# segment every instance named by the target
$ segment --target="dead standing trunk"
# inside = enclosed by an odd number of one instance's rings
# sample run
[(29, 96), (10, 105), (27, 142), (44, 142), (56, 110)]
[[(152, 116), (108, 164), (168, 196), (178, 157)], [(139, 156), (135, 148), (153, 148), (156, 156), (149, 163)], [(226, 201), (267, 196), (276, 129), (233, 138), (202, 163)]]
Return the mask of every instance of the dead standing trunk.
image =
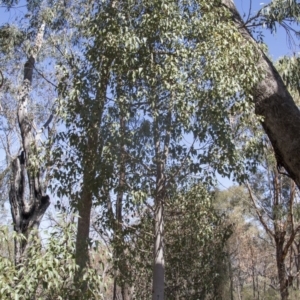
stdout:
[[(300, 158), (299, 154), (300, 144), (300, 112), (293, 100), (276, 69), (259, 47), (257, 46), (257, 50), (260, 55), (258, 66), (264, 71), (264, 78), (254, 87), (253, 92), (255, 107), (255, 113), (263, 118), (262, 125), (271, 142), (275, 152), (277, 161), (279, 167), (283, 166), (299, 188), (300, 186)], [(222, 4), (229, 9), (232, 15), (232, 19), (238, 30), (245, 39), (245, 41), (258, 45), (246, 28), (232, 0), (222, 0)]]
[[(19, 156), (12, 160), (11, 165), (11, 176), (9, 198), (11, 207), (11, 211), (14, 225), (14, 229), (16, 232), (24, 235), (26, 239), (21, 241), (18, 239), (15, 240), (15, 264), (17, 265), (21, 262), (28, 243), (28, 239), (31, 231), (38, 228), (42, 218), (50, 203), (49, 196), (45, 194), (47, 188), (42, 185), (42, 180), (40, 174), (40, 167), (33, 162), (36, 148), (37, 147), (36, 140), (32, 132), (32, 121), (27, 111), (27, 109), (32, 81), (33, 69), (35, 65), (35, 61), (42, 44), (45, 24), (42, 24), (37, 34), (36, 40), (29, 57), (24, 67), (24, 77), (18, 99), (18, 110), (17, 114), (22, 141), (22, 150)], [(48, 126), (52, 119), (52, 115), (44, 126), (44, 128)]]

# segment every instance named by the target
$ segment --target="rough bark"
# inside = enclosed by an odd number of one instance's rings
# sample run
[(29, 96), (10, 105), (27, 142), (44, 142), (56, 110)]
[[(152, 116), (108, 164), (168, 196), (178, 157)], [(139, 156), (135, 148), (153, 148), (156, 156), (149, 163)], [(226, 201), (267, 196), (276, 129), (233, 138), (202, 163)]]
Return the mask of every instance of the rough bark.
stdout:
[[(263, 117), (262, 125), (271, 142), (274, 149), (277, 161), (279, 167), (284, 167), (289, 175), (295, 182), (300, 189), (300, 159), (299, 155), (300, 143), (300, 112), (274, 66), (258, 46), (257, 50), (260, 55), (258, 63), (264, 73), (264, 78), (254, 87), (253, 92), (256, 114)], [(243, 37), (255, 45), (257, 44), (245, 26), (232, 0), (222, 0), (222, 4), (228, 8), (231, 12), (233, 21)]]
[[(35, 156), (34, 152), (37, 146), (35, 137), (32, 131), (32, 121), (27, 111), (27, 109), (32, 81), (33, 70), (35, 65), (35, 61), (42, 44), (45, 25), (43, 23), (38, 32), (35, 43), (28, 59), (24, 67), (24, 77), (18, 99), (18, 109), (17, 113), (19, 126), (22, 140), (22, 151), (16, 158), (11, 161), (11, 177), (9, 197), (15, 232), (25, 235), (26, 239), (22, 240), (15, 240), (15, 264), (18, 265), (22, 260), (26, 248), (29, 235), (32, 230), (38, 228), (42, 218), (50, 203), (49, 197), (46, 193), (46, 187), (43, 186), (39, 168), (33, 161)], [(51, 116), (46, 123), (48, 125), (52, 118)]]
[[(92, 205), (92, 193), (88, 187), (84, 187), (82, 191), (81, 197), (80, 201), (78, 205), (78, 215), (79, 215), (77, 228), (76, 241), (76, 250), (75, 259), (76, 263), (79, 267), (76, 275), (76, 282), (79, 282), (82, 276), (84, 268), (88, 266), (89, 262), (89, 252), (88, 248), (89, 244), (90, 217)], [(81, 287), (81, 282), (78, 286), (82, 289), (86, 288), (84, 283)], [(87, 180), (87, 178), (84, 179)]]
[(279, 286), (281, 298), (281, 300), (287, 300), (289, 296), (289, 292), (288, 287), (289, 289), (289, 283), (287, 279), (286, 278), (285, 256), (283, 252), (285, 239), (283, 235), (277, 234), (279, 235), (275, 238), (276, 250), (277, 271), (278, 272)]

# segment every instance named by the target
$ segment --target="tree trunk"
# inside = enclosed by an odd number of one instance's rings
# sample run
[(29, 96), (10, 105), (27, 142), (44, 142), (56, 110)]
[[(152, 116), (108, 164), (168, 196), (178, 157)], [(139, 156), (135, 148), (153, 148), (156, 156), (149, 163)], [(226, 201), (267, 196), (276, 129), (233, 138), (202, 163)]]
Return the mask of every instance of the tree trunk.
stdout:
[[(296, 252), (295, 259), (296, 269), (296, 273), (299, 274), (300, 272), (300, 243), (295, 242)], [(297, 280), (296, 285), (297, 283), (297, 288), (299, 291), (300, 287), (300, 281), (299, 276), (297, 276)]]
[(166, 125), (163, 149), (160, 149), (161, 147), (160, 139), (161, 135), (161, 127), (160, 129), (157, 117), (159, 112), (155, 113), (154, 128), (155, 156), (156, 162), (156, 187), (154, 203), (155, 207), (154, 212), (154, 256), (153, 279), (153, 283), (152, 300), (164, 300), (164, 290), (165, 286), (164, 279), (165, 275), (164, 246), (164, 211), (165, 189), (166, 180), (165, 171), (165, 167), (169, 152), (170, 133), (171, 121), (172, 114), (171, 111), (171, 107), (170, 105), (166, 121)]
[(76, 206), (79, 216), (77, 227), (76, 240), (76, 246), (75, 261), (79, 268), (76, 272), (75, 277), (75, 281), (82, 293), (86, 292), (87, 286), (87, 282), (82, 280), (83, 270), (89, 265), (89, 238), (91, 213), (93, 198), (99, 189), (98, 182), (96, 182), (96, 176), (101, 159), (101, 155), (103, 148), (103, 144), (101, 140), (101, 127), (103, 114), (106, 101), (106, 93), (110, 75), (109, 70), (112, 60), (104, 61), (103, 65), (104, 65), (101, 75), (95, 98), (85, 98), (83, 105), (78, 107), (78, 110), (81, 118), (86, 118), (87, 126), (86, 124), (87, 140), (84, 149), (80, 149), (82, 152), (82, 159), (83, 175), (81, 196)]
[(93, 196), (93, 185), (95, 178), (95, 174), (96, 170), (95, 168), (97, 152), (98, 140), (98, 127), (94, 127), (90, 130), (90, 134), (87, 141), (87, 149), (83, 156), (83, 179), (81, 195), (79, 202), (77, 203), (78, 215), (79, 215), (77, 227), (76, 240), (76, 246), (75, 261), (78, 266), (78, 270), (76, 272), (75, 280), (78, 287), (83, 293), (86, 291), (87, 286), (87, 282), (82, 281), (82, 277), (84, 270), (89, 264), (89, 242), (90, 220)]
[(153, 291), (152, 300), (164, 300), (164, 278), (165, 268), (164, 257), (163, 232), (164, 228), (163, 209), (163, 202), (161, 198), (156, 199), (155, 216), (155, 233), (154, 256), (154, 260), (153, 283)]
[(288, 285), (288, 281), (286, 278), (286, 277), (285, 256), (283, 252), (283, 247), (284, 239), (282, 242), (280, 239), (276, 239), (275, 241), (276, 245), (276, 257), (277, 265), (278, 277), (279, 281), (280, 289), (281, 300), (287, 300), (289, 296), (289, 292), (288, 290), (289, 286)]
[[(28, 240), (30, 233), (33, 229), (38, 229), (42, 218), (45, 212), (50, 204), (50, 200), (49, 196), (45, 194), (47, 188), (42, 185), (42, 180), (40, 174), (40, 167), (33, 162), (37, 145), (36, 140), (32, 132), (32, 121), (27, 111), (27, 109), (32, 81), (33, 69), (35, 65), (35, 61), (42, 44), (45, 25), (43, 23), (38, 32), (34, 46), (32, 47), (31, 54), (24, 67), (24, 77), (18, 100), (18, 112), (17, 112), (22, 141), (22, 150), (19, 156), (12, 160), (11, 165), (11, 174), (9, 198), (14, 226), (15, 231), (24, 235), (26, 239), (21, 240), (16, 238), (15, 243), (15, 264), (17, 265), (21, 262), (28, 244)], [(52, 119), (51, 116), (44, 126), (48, 126)]]
[(121, 246), (117, 246), (116, 257), (119, 261), (119, 273), (122, 297), (122, 300), (130, 300), (131, 298), (130, 287), (128, 283), (128, 266), (127, 261), (126, 252), (124, 248), (124, 238), (122, 225), (123, 221), (123, 199), (125, 188), (125, 178), (126, 174), (125, 158), (125, 146), (124, 142), (125, 138), (125, 129), (126, 129), (124, 113), (125, 113), (124, 109), (121, 104), (120, 107), (121, 113), (120, 118), (120, 136), (121, 134), (120, 143), (120, 157), (119, 166), (120, 164), (119, 173), (119, 183), (117, 196), (116, 203), (116, 230), (115, 234), (117, 239)]
[(230, 287), (230, 300), (234, 300), (233, 291), (233, 274), (232, 267), (230, 259), (230, 257), (228, 257), (228, 267), (229, 271)]
[(164, 229), (164, 222), (163, 201), (164, 179), (164, 166), (161, 155), (160, 144), (160, 134), (158, 126), (158, 122), (157, 117), (155, 117), (154, 134), (155, 149), (156, 167), (156, 187), (154, 203), (154, 256), (153, 277), (153, 281), (152, 300), (164, 300), (164, 279), (165, 273), (164, 250), (164, 243), (163, 239)]
[(255, 270), (254, 255), (252, 246), (250, 245), (251, 261), (252, 266), (251, 267), (252, 271), (251, 269), (252, 280), (253, 295), (253, 299), (256, 299), (256, 293), (255, 276)]
[[(89, 252), (88, 248), (89, 242), (90, 217), (92, 205), (92, 193), (88, 187), (84, 187), (82, 191), (80, 202), (78, 204), (78, 215), (79, 215), (77, 228), (76, 241), (76, 250), (75, 259), (76, 263), (79, 267), (76, 275), (76, 282), (80, 281), (84, 268), (88, 266), (89, 262)], [(86, 285), (79, 285), (84, 290)]]
[[(290, 176), (300, 189), (300, 160), (299, 156), (300, 142), (300, 135), (299, 131), (300, 125), (300, 112), (274, 66), (258, 46), (257, 50), (260, 54), (258, 64), (264, 72), (264, 78), (256, 86), (253, 91), (256, 114), (263, 117), (262, 125), (271, 142), (274, 149), (277, 162), (279, 167), (284, 167)], [(222, 4), (228, 8), (232, 14), (232, 18), (236, 26), (241, 34), (247, 41), (257, 45), (257, 43), (252, 37), (250, 33), (245, 27), (243, 22), (232, 0), (222, 0)]]

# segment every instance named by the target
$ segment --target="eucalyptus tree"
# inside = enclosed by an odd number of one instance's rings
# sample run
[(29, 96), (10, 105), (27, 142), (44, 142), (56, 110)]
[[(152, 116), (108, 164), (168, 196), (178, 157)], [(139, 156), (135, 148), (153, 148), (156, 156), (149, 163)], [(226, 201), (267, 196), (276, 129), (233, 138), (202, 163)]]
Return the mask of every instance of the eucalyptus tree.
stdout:
[(298, 108), (295, 104), (292, 97), (283, 82), (279, 74), (271, 62), (259, 47), (258, 43), (254, 40), (250, 32), (247, 28), (247, 25), (265, 24), (272, 30), (276, 29), (276, 25), (281, 25), (292, 31), (297, 31), (287, 24), (289, 22), (298, 23), (299, 15), (300, 14), (298, 1), (274, 0), (267, 4), (255, 15), (244, 22), (238, 12), (232, 0), (223, 0), (219, 3), (228, 11), (231, 16), (232, 24), (234, 24), (239, 32), (242, 39), (246, 42), (250, 42), (257, 48), (259, 55), (257, 66), (261, 68), (264, 73), (264, 78), (252, 89), (253, 99), (255, 106), (255, 113), (262, 118), (262, 125), (271, 142), (276, 155), (277, 162), (279, 166), (283, 166), (299, 188), (300, 184), (300, 172), (298, 156), (298, 151), (300, 144), (299, 128), (300, 126), (300, 113)]
[[(108, 135), (115, 141), (109, 145), (112, 155), (120, 152), (120, 145), (126, 162), (125, 183), (128, 202), (124, 206), (131, 206), (138, 201), (143, 205), (152, 207), (155, 226), (153, 285), (153, 299), (164, 299), (164, 246), (163, 242), (164, 204), (168, 195), (174, 186), (184, 184), (186, 177), (194, 173), (206, 180), (212, 177), (216, 169), (223, 174), (227, 174), (234, 170), (239, 174), (242, 166), (238, 156), (242, 154), (234, 146), (233, 136), (240, 130), (232, 125), (229, 118), (236, 115), (240, 125), (246, 122), (249, 112), (241, 116), (242, 109), (246, 107), (248, 92), (259, 77), (259, 73), (253, 61), (257, 55), (252, 46), (248, 45), (225, 52), (226, 45), (240, 42), (238, 32), (233, 26), (226, 21), (226, 11), (210, 4), (191, 2), (181, 5), (167, 4), (162, 1), (152, 2), (143, 1), (124, 4), (115, 8), (119, 13), (117, 18), (112, 19), (113, 12), (101, 11), (89, 27), (95, 40), (95, 53), (102, 47), (108, 47), (114, 58), (111, 68), (114, 80), (110, 92), (116, 108), (110, 108), (110, 119), (115, 114), (115, 118), (124, 121), (128, 125), (116, 125), (126, 140), (123, 145), (115, 138), (120, 136), (112, 131)], [(234, 67), (236, 72), (232, 77), (224, 78), (226, 67), (232, 58), (236, 58)], [(186, 146), (184, 140), (188, 135), (191, 140), (190, 147)], [(100, 24), (104, 21), (108, 22), (103, 30)], [(218, 27), (214, 26), (213, 20), (223, 26)], [(202, 18), (203, 9), (207, 16)], [(223, 29), (228, 28), (230, 34)], [(165, 14), (159, 14), (162, 9)]]
[[(60, 194), (70, 197), (79, 213), (76, 262), (80, 265), (79, 274), (88, 261), (90, 213), (93, 202), (105, 206), (109, 226), (118, 232), (123, 231), (121, 224), (126, 223), (124, 207), (130, 211), (137, 208), (136, 202), (154, 205), (155, 230), (154, 297), (164, 298), (163, 208), (165, 199), (171, 187), (182, 184), (191, 171), (206, 180), (212, 177), (215, 170), (224, 175), (236, 171), (236, 175), (241, 174), (243, 167), (242, 160), (251, 152), (238, 152), (233, 137), (241, 137), (242, 125), (250, 119), (251, 101), (256, 104), (256, 113), (263, 116), (263, 125), (273, 144), (279, 162), (297, 182), (298, 170), (296, 155), (289, 154), (298, 149), (296, 143), (289, 145), (285, 139), (296, 141), (297, 135), (298, 110), (281, 81), (276, 71), (263, 54), (245, 27), (232, 2), (223, 0), (210, 2), (200, 1), (174, 2), (164, 1), (93, 2), (95, 1), (61, 3), (51, 1), (49, 26), (56, 29), (55, 35), (48, 33), (54, 45), (62, 55), (57, 71), (61, 107), (59, 108), (66, 130), (59, 135), (61, 141), (66, 142), (66, 149), (60, 143), (54, 156), (60, 168), (55, 172)], [(298, 10), (284, 6), (282, 15), (267, 14), (262, 10), (257, 17), (275, 21), (283, 18), (296, 16)], [(112, 208), (112, 197), (116, 192), (117, 200), (116, 210)], [(273, 6), (287, 1), (274, 1), (268, 7), (274, 12)], [(243, 138), (245, 148), (250, 144), (246, 134)], [(192, 141), (189, 147), (184, 145), (185, 136)], [(259, 69), (267, 72), (261, 81)], [(278, 114), (278, 104), (282, 113)]]

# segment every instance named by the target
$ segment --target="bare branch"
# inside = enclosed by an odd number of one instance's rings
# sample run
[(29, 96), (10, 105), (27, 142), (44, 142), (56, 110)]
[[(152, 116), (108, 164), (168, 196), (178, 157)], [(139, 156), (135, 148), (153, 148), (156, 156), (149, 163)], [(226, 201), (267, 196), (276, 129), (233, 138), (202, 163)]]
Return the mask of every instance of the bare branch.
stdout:
[(262, 216), (258, 208), (254, 199), (254, 197), (251, 189), (248, 183), (247, 182), (247, 186), (246, 184), (249, 194), (250, 198), (252, 201), (253, 205), (261, 223), (267, 232), (274, 238), (275, 238), (275, 234), (274, 233), (268, 226)]

